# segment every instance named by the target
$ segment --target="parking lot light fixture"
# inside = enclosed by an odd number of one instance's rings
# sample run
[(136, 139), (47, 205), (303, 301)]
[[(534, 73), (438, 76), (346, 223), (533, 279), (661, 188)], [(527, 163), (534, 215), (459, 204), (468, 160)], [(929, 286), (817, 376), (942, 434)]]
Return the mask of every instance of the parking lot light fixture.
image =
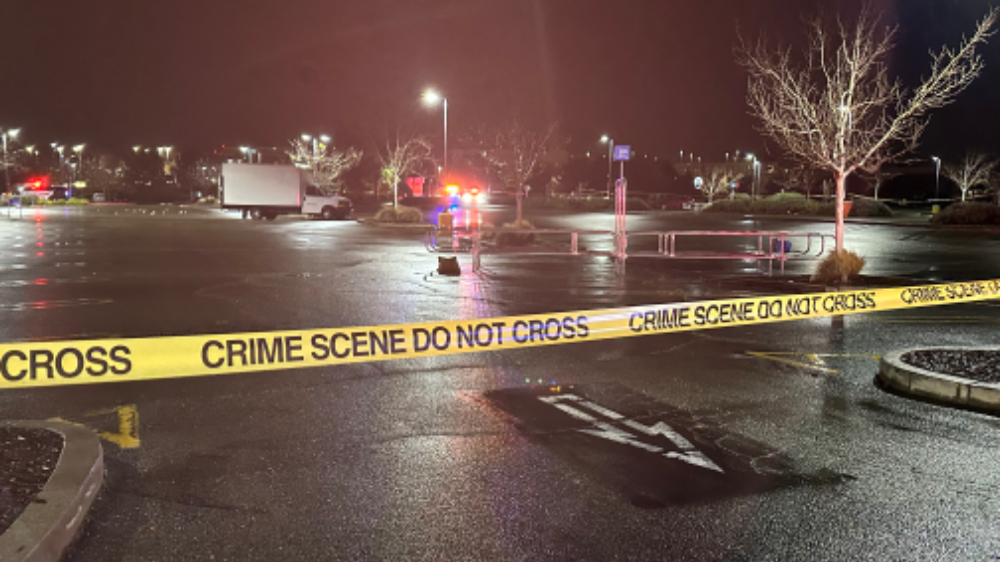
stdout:
[(20, 131), (19, 129), (10, 129), (2, 132), (3, 164), (5, 179), (4, 191), (9, 191), (10, 187), (9, 169), (8, 160), (8, 139), (15, 139)]
[(429, 106), (435, 106), (440, 103), (443, 109), (443, 169), (447, 171), (448, 165), (448, 99), (434, 90), (431, 89), (424, 92), (422, 98), (425, 104)]
[(606, 198), (610, 199), (610, 196), (613, 173), (613, 160), (614, 140), (607, 134), (601, 136), (601, 142), (608, 145), (608, 173), (606, 183)]

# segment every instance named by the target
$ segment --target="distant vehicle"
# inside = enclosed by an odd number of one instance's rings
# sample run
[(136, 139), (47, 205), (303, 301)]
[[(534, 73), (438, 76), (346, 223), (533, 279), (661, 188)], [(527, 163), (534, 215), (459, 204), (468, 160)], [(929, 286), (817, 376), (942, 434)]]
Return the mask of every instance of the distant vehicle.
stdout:
[(673, 195), (669, 194), (661, 200), (660, 205), (661, 209), (668, 210), (691, 210), (694, 208), (695, 198), (683, 195)]
[(467, 206), (482, 204), (487, 203), (487, 195), (476, 185), (449, 184), (445, 186), (444, 195), (449, 199), (451, 203), (460, 203)]
[(99, 193), (94, 193), (92, 196), (92, 201), (95, 202), (105, 202), (106, 199), (104, 193), (97, 192)]
[(342, 196), (330, 196), (323, 194), (315, 184), (309, 172), (291, 165), (280, 165), (230, 163), (222, 165), (222, 180), (220, 192), (222, 209), (240, 210), (244, 217), (271, 220), (282, 214), (302, 214), (320, 217), (327, 220), (348, 218), (353, 215), (353, 207), (350, 200)]
[(23, 199), (46, 200), (52, 200), (65, 199), (69, 188), (63, 187), (50, 186), (49, 177), (38, 177), (16, 187), (15, 190)]

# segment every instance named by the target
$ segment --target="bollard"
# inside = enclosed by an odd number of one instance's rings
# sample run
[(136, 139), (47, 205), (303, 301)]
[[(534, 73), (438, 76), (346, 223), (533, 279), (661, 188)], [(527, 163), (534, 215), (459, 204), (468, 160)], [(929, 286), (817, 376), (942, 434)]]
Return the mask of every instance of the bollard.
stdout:
[(451, 231), (453, 226), (453, 216), (450, 212), (446, 211), (439, 214), (438, 219), (438, 231)]

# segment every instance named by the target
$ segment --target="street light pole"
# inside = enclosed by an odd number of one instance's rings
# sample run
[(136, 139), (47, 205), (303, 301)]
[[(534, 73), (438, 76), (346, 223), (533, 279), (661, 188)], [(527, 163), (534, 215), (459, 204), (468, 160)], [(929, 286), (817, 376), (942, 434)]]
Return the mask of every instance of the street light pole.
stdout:
[(5, 178), (5, 192), (9, 191), (10, 187), (9, 169), (8, 162), (7, 141), (8, 137), (7, 132), (2, 133), (3, 149), (3, 159)]
[(74, 170), (73, 177), (73, 185), (70, 186), (70, 191), (72, 194), (72, 190), (75, 185), (78, 174), (82, 175), (83, 169), (83, 152), (86, 144), (81, 144), (74, 146), (73, 150), (77, 155), (77, 163), (73, 170)]
[(939, 195), (940, 179), (941, 160), (938, 156), (933, 156), (932, 159), (935, 163), (936, 173), (935, 196), (935, 199), (937, 199), (941, 196)]
[(8, 156), (8, 136), (12, 139), (16, 137), (19, 132), (19, 129), (15, 129), (11, 130), (6, 130), (2, 132), (3, 155), (3, 161), (5, 177), (5, 191), (9, 191), (10, 187), (9, 167)]
[(60, 181), (64, 181), (64, 151), (65, 147), (56, 143), (51, 143), (50, 147), (51, 146), (54, 151), (58, 153), (59, 159), (59, 169)]
[(442, 175), (448, 171), (448, 102), (447, 98), (442, 98), (443, 116), (443, 170)]
[(614, 140), (607, 135), (601, 137), (601, 141), (607, 144), (609, 149), (608, 156), (608, 167), (609, 167), (606, 185), (606, 198), (610, 199), (611, 186), (613, 182), (613, 158)]
[(442, 102), (443, 114), (443, 164), (442, 169), (439, 173), (439, 176), (443, 176), (448, 171), (448, 99), (433, 90), (429, 90), (424, 93), (423, 98), (424, 102), (429, 105), (435, 105), (439, 102)]

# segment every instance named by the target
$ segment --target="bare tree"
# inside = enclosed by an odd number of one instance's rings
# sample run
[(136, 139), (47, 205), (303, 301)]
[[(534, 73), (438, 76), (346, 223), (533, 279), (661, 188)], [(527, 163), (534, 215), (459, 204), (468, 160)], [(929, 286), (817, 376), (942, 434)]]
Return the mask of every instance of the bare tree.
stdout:
[(740, 62), (749, 72), (748, 102), (751, 114), (759, 118), (761, 131), (801, 162), (832, 173), (836, 183), (836, 251), (843, 251), (844, 196), (847, 177), (859, 170), (874, 173), (881, 165), (915, 149), (928, 122), (930, 111), (946, 106), (980, 74), (984, 62), (975, 49), (991, 36), (998, 12), (993, 9), (979, 22), (973, 35), (964, 39), (957, 49), (946, 47), (932, 54), (930, 73), (912, 92), (889, 77), (888, 58), (895, 45), (898, 28), (880, 24), (880, 17), (868, 3), (852, 26), (839, 20), (832, 30), (818, 17), (809, 26), (809, 46), (803, 59), (796, 57), (791, 47), (770, 48), (763, 40), (740, 46)]
[(888, 181), (903, 175), (901, 172), (895, 171), (886, 171), (883, 166), (880, 166), (874, 173), (875, 184), (874, 191), (874, 199), (879, 201), (880, 190), (883, 184)]
[(488, 134), (485, 140), (485, 158), (505, 186), (514, 186), (517, 206), (517, 223), (521, 223), (523, 216), (523, 200), (524, 188), (528, 181), (540, 168), (550, 148), (558, 126), (554, 122), (541, 131), (527, 128), (517, 121), (513, 120), (502, 127)]
[(723, 165), (716, 165), (709, 168), (707, 177), (702, 185), (702, 191), (707, 197), (710, 204), (716, 196), (723, 196), (731, 190), (734, 183), (738, 182), (744, 177), (743, 173), (732, 168), (734, 167)]
[(962, 194), (962, 202), (966, 201), (966, 196), (969, 189), (978, 186), (991, 186), (997, 165), (996, 161), (983, 154), (968, 153), (962, 161), (956, 164), (946, 164), (942, 167), (941, 174), (957, 184)]
[(393, 194), (393, 208), (398, 207), (398, 185), (405, 178), (418, 172), (422, 166), (432, 161), (431, 153), (432, 147), (431, 143), (424, 137), (404, 137), (397, 131), (394, 139), (387, 139), (378, 154), (381, 165), (381, 183), (391, 187)]
[(291, 150), (286, 152), (293, 164), (311, 171), (312, 175), (318, 186), (326, 192), (336, 189), (337, 181), (344, 173), (357, 166), (364, 153), (351, 147), (343, 151), (318, 140), (308, 141), (301, 139), (290, 140)]

